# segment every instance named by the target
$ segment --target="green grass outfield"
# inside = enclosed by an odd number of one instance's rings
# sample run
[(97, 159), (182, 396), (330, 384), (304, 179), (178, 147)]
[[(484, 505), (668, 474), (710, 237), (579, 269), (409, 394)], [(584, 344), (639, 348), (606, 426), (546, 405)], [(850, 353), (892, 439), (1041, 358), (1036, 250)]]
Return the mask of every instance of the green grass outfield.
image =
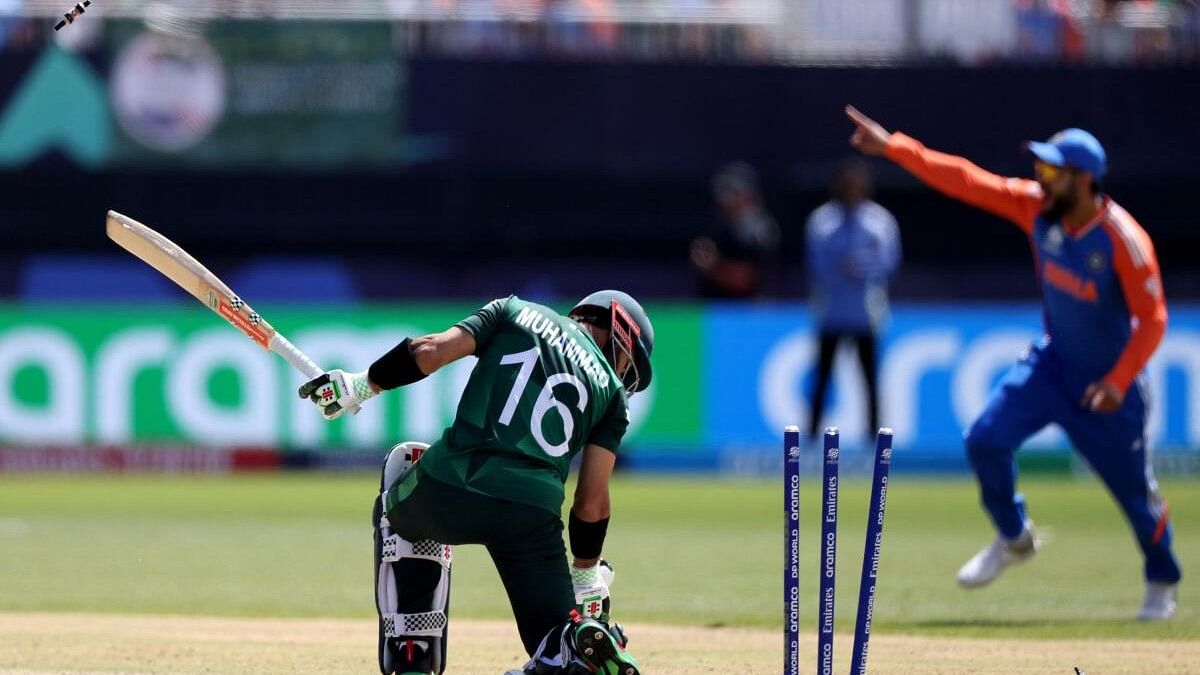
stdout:
[[(320, 617), (373, 617), (369, 509), (378, 477), (367, 474), (331, 475), (294, 474), (238, 477), (0, 476), (0, 610)], [(968, 592), (955, 587), (956, 568), (992, 536), (970, 481), (919, 479), (901, 474), (890, 485), (875, 627), (876, 632), (1043, 638), (1057, 637), (1200, 638), (1200, 597), (1185, 582), (1178, 617), (1164, 625), (1132, 622), (1143, 590), (1140, 558), (1124, 521), (1102, 487), (1090, 478), (1029, 479), (1021, 484), (1038, 524), (1049, 529), (1050, 541), (1032, 563), (1014, 569), (989, 588)], [(726, 481), (702, 479), (620, 478), (613, 487), (614, 516), (605, 552), (617, 569), (614, 597), (617, 618), (687, 624), (781, 626), (783, 496), (779, 481)], [(867, 503), (866, 482), (847, 482), (842, 489), (837, 621), (841, 630), (852, 630)], [(457, 549), (451, 602), (454, 616), (507, 618), (507, 602), (486, 554), (477, 547)], [(1177, 552), (1187, 573), (1200, 573), (1200, 481), (1165, 481), (1176, 526)], [(808, 628), (815, 626), (819, 489), (812, 481), (803, 484), (802, 591)]]

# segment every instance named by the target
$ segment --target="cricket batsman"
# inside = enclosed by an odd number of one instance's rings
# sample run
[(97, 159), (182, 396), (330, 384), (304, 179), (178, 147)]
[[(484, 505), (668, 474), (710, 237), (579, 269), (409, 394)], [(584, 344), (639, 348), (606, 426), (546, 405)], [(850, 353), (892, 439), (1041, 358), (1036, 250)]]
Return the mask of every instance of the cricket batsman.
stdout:
[[(514, 675), (584, 674), (639, 675), (638, 665), (618, 624), (609, 623), (609, 579), (600, 560), (610, 515), (609, 483), (620, 443), (628, 425), (628, 397), (650, 385), (654, 332), (646, 312), (632, 296), (608, 289), (586, 296), (565, 317), (548, 308), (511, 296), (491, 302), (444, 332), (404, 340), (359, 374), (332, 370), (300, 386), (299, 396), (311, 399), (329, 420), (385, 391), (416, 382), (452, 362), (473, 354), (478, 360), (463, 391), (454, 422), (433, 445), (411, 442), (398, 444), (386, 459), (373, 515), (380, 670), (383, 675), (428, 675), (445, 671), (451, 546), (480, 543), (487, 548), (505, 588), (529, 662)], [(571, 461), (582, 454), (568, 529), (573, 562), (569, 565), (563, 543), (561, 509)]]
[(968, 561), (958, 572), (959, 585), (972, 589), (990, 583), (1010, 565), (1031, 559), (1039, 546), (1022, 496), (1015, 492), (1016, 472), (1014, 453), (1025, 440), (1052, 422), (1061, 426), (1075, 448), (1093, 467), (1127, 517), (1144, 557), (1145, 595), (1138, 619), (1163, 621), (1174, 614), (1181, 570), (1172, 550), (1172, 530), (1165, 501), (1158, 490), (1145, 440), (1146, 393), (1141, 372), (1165, 333), (1167, 313), (1154, 245), (1139, 223), (1100, 188), (1106, 169), (1106, 153), (1094, 135), (1080, 129), (1065, 129), (1044, 142), (1028, 142), (1036, 181), (992, 174), (963, 158), (933, 151), (901, 132), (891, 133), (850, 105), (845, 111), (856, 127), (849, 142), (865, 154), (886, 157), (944, 194), (1012, 221), (1030, 238), (1043, 298), (1044, 334), (1006, 374), (965, 436), (966, 452), (979, 482), (983, 504), (999, 533), (995, 541)]

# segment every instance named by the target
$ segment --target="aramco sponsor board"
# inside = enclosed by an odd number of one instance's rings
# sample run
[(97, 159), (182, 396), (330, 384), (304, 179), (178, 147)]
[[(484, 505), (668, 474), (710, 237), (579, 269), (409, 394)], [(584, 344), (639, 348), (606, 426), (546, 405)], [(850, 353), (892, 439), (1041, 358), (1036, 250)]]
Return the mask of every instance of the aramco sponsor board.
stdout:
[[(379, 399), (353, 419), (327, 424), (293, 394), (301, 376), (198, 308), (171, 304), (120, 307), (0, 306), (0, 442), (7, 445), (162, 444), (268, 446), (286, 448), (381, 448), (397, 441), (434, 438), (451, 417), (472, 362), (463, 361), (410, 388)], [(744, 305), (650, 304), (657, 334), (655, 387), (635, 398), (628, 448), (630, 463), (651, 468), (719, 468), (750, 471), (774, 469), (778, 430), (788, 424), (808, 425), (808, 396), (815, 347), (807, 308), (800, 304)], [(961, 433), (982, 407), (997, 379), (1039, 333), (1040, 315), (1035, 304), (973, 307), (950, 305), (901, 306), (895, 309), (884, 340), (880, 364), (883, 421), (895, 429), (895, 447), (907, 465), (962, 467)], [(265, 307), (275, 324), (325, 367), (362, 368), (404, 336), (440, 330), (475, 309), (469, 303), (372, 305), (353, 308)], [(1200, 308), (1173, 306), (1169, 331), (1147, 372), (1153, 404), (1148, 424), (1150, 444), (1165, 451), (1200, 449)], [(825, 419), (841, 427), (844, 447), (867, 446), (861, 381), (851, 354), (842, 354)], [(1052, 428), (1033, 439), (1029, 445), (1051, 451), (1067, 447), (1063, 435)]]

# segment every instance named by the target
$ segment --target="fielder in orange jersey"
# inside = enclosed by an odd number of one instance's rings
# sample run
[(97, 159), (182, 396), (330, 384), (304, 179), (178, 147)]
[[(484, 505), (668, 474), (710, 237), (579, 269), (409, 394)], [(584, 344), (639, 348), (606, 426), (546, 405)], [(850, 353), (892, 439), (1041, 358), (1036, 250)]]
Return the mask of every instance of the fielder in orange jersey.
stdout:
[(845, 111), (855, 126), (850, 145), (869, 155), (885, 156), (942, 193), (1011, 221), (1030, 239), (1043, 295), (1044, 334), (1004, 376), (984, 410), (965, 434), (966, 452), (980, 484), (982, 501), (999, 533), (995, 541), (967, 562), (958, 573), (959, 584), (970, 589), (992, 582), (1007, 566), (1031, 558), (1039, 545), (1022, 496), (1016, 493), (1015, 452), (1024, 441), (1050, 423), (1058, 423), (1107, 486), (1129, 520), (1144, 556), (1145, 595), (1138, 619), (1165, 620), (1174, 614), (1181, 570), (1172, 550), (1172, 531), (1166, 505), (1155, 480), (1145, 440), (1146, 393), (1141, 372), (1166, 332), (1167, 312), (1154, 245), (1135, 219), (1100, 189), (1106, 169), (1106, 153), (1094, 135), (1080, 129), (1061, 130), (1046, 142), (1028, 142), (1036, 180), (1003, 177), (986, 171), (963, 158), (933, 151), (901, 132), (891, 132), (849, 105)]

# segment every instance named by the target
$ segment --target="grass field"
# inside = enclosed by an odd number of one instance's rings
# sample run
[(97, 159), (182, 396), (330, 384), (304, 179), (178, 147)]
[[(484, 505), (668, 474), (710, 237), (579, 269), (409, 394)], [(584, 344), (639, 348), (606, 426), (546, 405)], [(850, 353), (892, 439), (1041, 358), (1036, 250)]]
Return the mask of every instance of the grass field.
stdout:
[[(222, 617), (345, 620), (368, 631), (364, 645), (373, 650), (369, 507), (377, 476), (357, 474), (244, 477), (0, 477), (0, 610), (6, 618), (93, 615), (203, 615)], [(1125, 523), (1103, 489), (1092, 480), (1064, 478), (1024, 481), (1032, 515), (1051, 537), (1034, 562), (1014, 569), (991, 587), (966, 593), (954, 585), (955, 569), (992, 536), (970, 482), (934, 481), (899, 475), (890, 487), (874, 631), (879, 637), (871, 656), (876, 672), (939, 672), (913, 663), (910, 671), (887, 647), (919, 655), (918, 641), (952, 652), (952, 644), (1037, 645), (1089, 643), (1088, 654), (1103, 660), (1106, 648), (1130, 655), (1150, 672), (1193, 672), (1200, 651), (1176, 645), (1200, 645), (1200, 614), (1185, 587), (1178, 616), (1165, 624), (1132, 622), (1142, 591), (1140, 560)], [(614, 484), (614, 518), (605, 552), (616, 567), (615, 616), (652, 634), (663, 626), (727, 627), (751, 631), (734, 642), (753, 646), (754, 658), (776, 664), (775, 671), (748, 666), (735, 672), (778, 672), (781, 645), (782, 495), (778, 482), (624, 478)], [(465, 546), (456, 551), (452, 604), (454, 619), (507, 619), (507, 602), (485, 553)], [(847, 482), (841, 491), (838, 630), (851, 632), (867, 499), (865, 483)], [(1200, 544), (1195, 525), (1200, 519), (1200, 483), (1165, 482), (1176, 526), (1177, 552), (1187, 572), (1200, 560)], [(803, 485), (802, 611), (809, 634), (816, 624), (817, 484)], [(0, 645), (0, 672), (85, 672), (23, 658)], [(1063, 671), (970, 668), (969, 672), (1070, 672), (1071, 659), (1063, 656)], [(1169, 662), (1152, 665), (1129, 651), (1138, 644)], [(234, 666), (210, 672), (249, 672)], [(670, 647), (643, 643), (642, 651)]]

